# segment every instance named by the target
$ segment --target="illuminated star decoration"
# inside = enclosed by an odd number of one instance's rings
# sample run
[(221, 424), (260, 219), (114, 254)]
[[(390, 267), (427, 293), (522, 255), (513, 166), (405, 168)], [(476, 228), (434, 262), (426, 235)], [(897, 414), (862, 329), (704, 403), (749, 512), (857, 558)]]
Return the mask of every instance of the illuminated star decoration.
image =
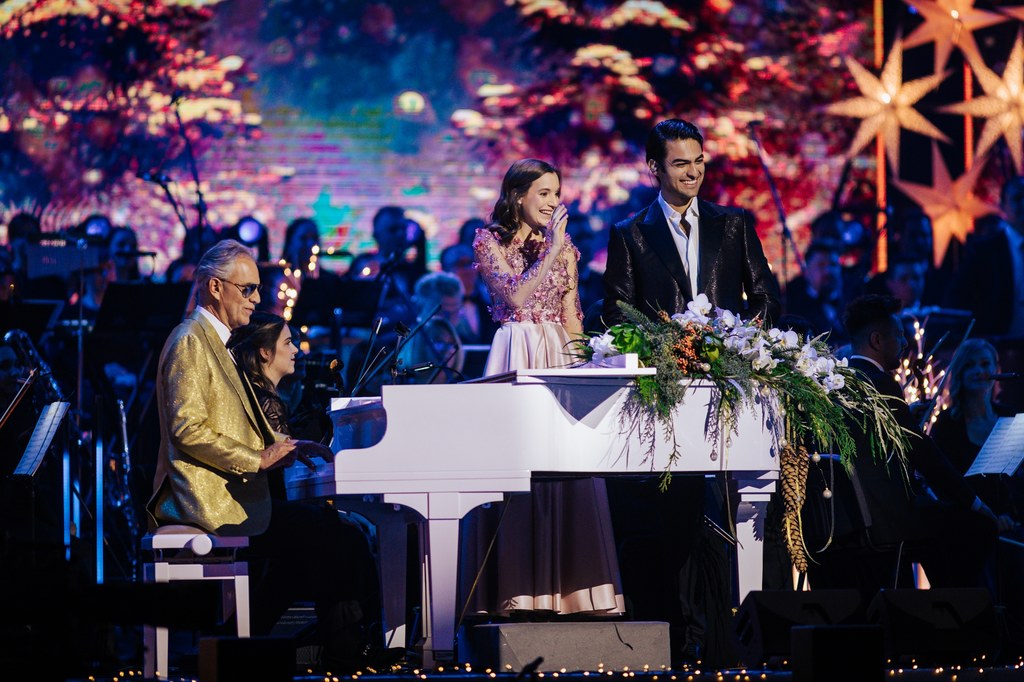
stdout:
[(977, 153), (980, 157), (988, 151), (1000, 136), (1004, 135), (1018, 175), (1024, 170), (1024, 155), (1022, 151), (1022, 125), (1024, 121), (1024, 41), (1019, 31), (1001, 79), (985, 66), (975, 65), (974, 71), (985, 93), (984, 97), (944, 107), (943, 111), (974, 116), (987, 119), (977, 144)]
[(900, 130), (904, 128), (948, 143), (948, 138), (911, 106), (945, 79), (947, 73), (935, 74), (906, 83), (902, 83), (902, 45), (897, 39), (878, 78), (849, 56), (845, 62), (863, 96), (834, 103), (825, 107), (827, 113), (863, 119), (848, 152), (848, 156), (852, 157), (862, 150), (880, 131), (883, 136), (887, 157), (893, 171), (898, 174), (900, 153)]
[(908, 49), (931, 42), (935, 42), (934, 72), (938, 73), (944, 69), (954, 46), (958, 47), (971, 65), (982, 62), (972, 31), (1007, 21), (1008, 17), (992, 12), (980, 10), (973, 7), (975, 0), (903, 0), (908, 4), (914, 7), (924, 19), (924, 23), (917, 27), (905, 40), (905, 45)]
[(971, 169), (953, 182), (936, 143), (932, 143), (932, 187), (899, 180), (892, 181), (899, 189), (921, 207), (931, 220), (933, 227), (934, 261), (937, 267), (942, 261), (950, 240), (954, 236), (964, 241), (975, 218), (999, 211), (997, 207), (976, 197), (972, 191), (988, 157), (979, 157)]

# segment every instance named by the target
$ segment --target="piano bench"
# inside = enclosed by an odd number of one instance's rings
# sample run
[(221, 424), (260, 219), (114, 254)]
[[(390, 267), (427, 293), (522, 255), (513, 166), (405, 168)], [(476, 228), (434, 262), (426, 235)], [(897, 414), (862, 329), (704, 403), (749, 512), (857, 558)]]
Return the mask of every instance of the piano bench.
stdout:
[[(226, 618), (234, 611), (238, 638), (248, 638), (250, 634), (248, 563), (236, 559), (237, 552), (248, 547), (248, 537), (224, 537), (206, 533), (198, 528), (182, 525), (168, 525), (142, 537), (141, 546), (146, 558), (143, 568), (143, 578), (145, 583), (168, 583), (178, 581), (222, 580), (222, 612)], [(166, 679), (168, 674), (168, 627), (144, 625), (144, 673), (146, 678)]]

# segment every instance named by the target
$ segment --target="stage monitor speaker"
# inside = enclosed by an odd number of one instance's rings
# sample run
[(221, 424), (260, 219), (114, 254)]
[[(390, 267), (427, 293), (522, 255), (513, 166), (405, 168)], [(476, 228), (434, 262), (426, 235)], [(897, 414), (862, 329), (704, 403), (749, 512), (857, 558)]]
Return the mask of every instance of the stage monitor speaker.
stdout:
[(817, 625), (813, 626), (792, 626), (790, 633), (791, 640), (790, 667), (792, 674), (792, 682), (819, 682), (824, 679), (833, 682), (883, 682), (885, 674), (881, 626), (876, 625)]
[(1000, 637), (995, 613), (988, 590), (981, 588), (945, 588), (925, 590), (909, 589), (880, 590), (868, 608), (868, 620), (883, 626), (885, 655), (891, 659), (907, 657), (930, 662), (963, 662), (985, 655), (990, 659), (998, 651)]
[(295, 641), (286, 638), (266, 637), (240, 638), (231, 637), (209, 637), (200, 639), (199, 654), (199, 679), (205, 682), (290, 682), (294, 679), (295, 667)]
[(795, 626), (808, 625), (845, 625), (864, 624), (866, 620), (859, 592), (855, 589), (794, 591), (786, 590), (753, 591), (748, 594), (738, 610), (736, 621), (737, 642), (744, 661), (749, 667), (774, 658), (790, 654), (790, 629)]

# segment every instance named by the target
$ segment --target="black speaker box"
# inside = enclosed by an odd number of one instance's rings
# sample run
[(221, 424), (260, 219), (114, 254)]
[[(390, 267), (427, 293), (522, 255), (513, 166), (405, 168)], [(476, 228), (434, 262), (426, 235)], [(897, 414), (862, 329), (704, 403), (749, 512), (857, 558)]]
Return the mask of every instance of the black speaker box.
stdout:
[(295, 667), (295, 643), (291, 639), (268, 637), (238, 638), (229, 637), (210, 637), (200, 639), (199, 654), (199, 679), (205, 682), (290, 682), (294, 679)]
[(790, 631), (791, 641), (790, 666), (792, 673), (792, 682), (820, 682), (825, 679), (831, 682), (883, 682), (885, 674), (881, 626), (876, 625), (819, 625), (815, 626), (793, 626)]
[(946, 588), (924, 590), (908, 589), (880, 590), (868, 608), (868, 620), (883, 626), (885, 655), (890, 658), (907, 657), (933, 662), (969, 662), (972, 658), (986, 655), (990, 660), (999, 648), (999, 631), (996, 617), (989, 592), (982, 588)]
[(789, 590), (753, 591), (748, 594), (738, 610), (736, 622), (737, 641), (744, 661), (749, 667), (773, 658), (790, 654), (790, 629), (795, 626), (805, 625), (847, 625), (862, 624), (866, 622), (862, 603), (858, 590), (818, 590), (794, 592)]

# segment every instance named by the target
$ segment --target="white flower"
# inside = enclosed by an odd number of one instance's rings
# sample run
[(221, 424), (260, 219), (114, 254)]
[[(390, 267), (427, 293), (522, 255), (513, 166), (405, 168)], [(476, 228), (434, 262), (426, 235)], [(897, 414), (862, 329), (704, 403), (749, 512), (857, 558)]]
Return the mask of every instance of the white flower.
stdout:
[(829, 374), (824, 377), (822, 384), (826, 392), (841, 390), (845, 387), (845, 377), (840, 373), (836, 373), (834, 374)]
[(687, 305), (688, 310), (705, 316), (709, 315), (713, 308), (706, 294), (700, 293), (691, 301)]
[(751, 365), (756, 371), (769, 370), (773, 369), (778, 365), (778, 360), (771, 355), (770, 350), (766, 345), (761, 345), (757, 350), (757, 356), (752, 360)]
[(603, 335), (591, 337), (589, 344), (593, 352), (592, 362), (599, 362), (606, 357), (614, 356), (621, 354), (615, 345), (613, 335), (609, 332), (605, 332)]
[(831, 374), (835, 366), (835, 360), (827, 355), (822, 357), (818, 357), (815, 363), (814, 374), (821, 376)]
[(813, 377), (816, 369), (818, 357), (817, 352), (813, 345), (809, 344), (805, 344), (798, 353), (795, 364), (795, 369), (802, 374), (808, 377)]
[(716, 308), (716, 315), (726, 329), (732, 329), (742, 323), (741, 319), (731, 311), (719, 308)]

